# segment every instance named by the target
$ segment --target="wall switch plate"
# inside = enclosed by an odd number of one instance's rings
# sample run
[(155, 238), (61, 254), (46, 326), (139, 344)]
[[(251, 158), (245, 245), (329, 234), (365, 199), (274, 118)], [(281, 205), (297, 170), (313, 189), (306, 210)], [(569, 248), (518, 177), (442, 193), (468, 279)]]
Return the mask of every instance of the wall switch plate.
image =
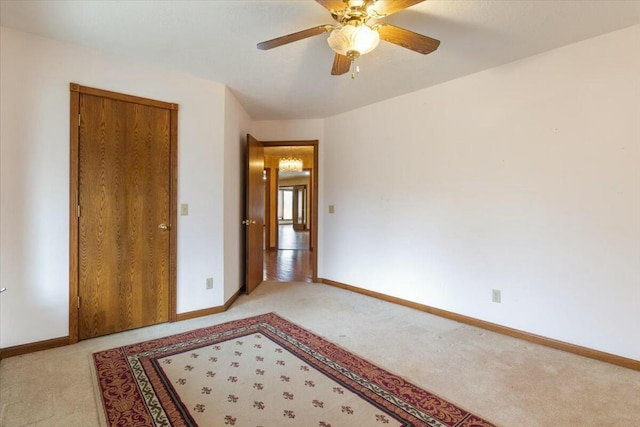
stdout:
[(213, 278), (207, 278), (206, 281), (206, 289), (213, 289)]
[(330, 215), (331, 214), (335, 213), (335, 207), (334, 205), (329, 205), (328, 207)]
[(188, 216), (188, 204), (184, 203), (180, 205), (180, 215), (183, 216)]
[(493, 289), (492, 292), (492, 302), (497, 303), (501, 303), (501, 291), (498, 289)]

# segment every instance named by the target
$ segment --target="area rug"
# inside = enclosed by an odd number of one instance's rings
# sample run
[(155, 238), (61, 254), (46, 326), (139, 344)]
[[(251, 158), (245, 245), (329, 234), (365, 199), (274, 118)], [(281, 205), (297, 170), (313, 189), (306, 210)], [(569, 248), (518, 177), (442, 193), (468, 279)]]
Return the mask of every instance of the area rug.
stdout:
[(98, 386), (109, 426), (227, 426), (250, 427), (286, 426), (323, 427), (353, 426), (484, 427), (492, 424), (300, 327), (273, 313), (269, 313), (171, 336), (95, 353), (94, 358)]

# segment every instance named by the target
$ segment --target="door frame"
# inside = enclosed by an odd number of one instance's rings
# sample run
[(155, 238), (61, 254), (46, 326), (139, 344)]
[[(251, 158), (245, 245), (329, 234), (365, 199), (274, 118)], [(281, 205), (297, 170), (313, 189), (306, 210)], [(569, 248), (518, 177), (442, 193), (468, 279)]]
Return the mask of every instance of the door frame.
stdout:
[(170, 167), (169, 211), (170, 215), (169, 224), (169, 261), (168, 310), (169, 322), (177, 321), (177, 285), (177, 168), (178, 104), (160, 101), (83, 86), (76, 83), (70, 83), (70, 174), (69, 209), (69, 344), (77, 343), (79, 339), (79, 265), (78, 261), (79, 253), (79, 188), (79, 156), (80, 98), (81, 94), (91, 95), (166, 109), (170, 111)]
[[(319, 172), (318, 168), (319, 160), (319, 140), (294, 140), (292, 141), (262, 141), (265, 147), (309, 146), (313, 147), (313, 167), (310, 185), (307, 191), (312, 191), (311, 199), (313, 206), (309, 213), (311, 216), (311, 224), (310, 231), (309, 248), (312, 252), (312, 281), (318, 282), (318, 250), (317, 246), (318, 238), (318, 180)], [(276, 249), (278, 244), (278, 233), (276, 233)], [(279, 180), (277, 180), (275, 185), (279, 185)]]

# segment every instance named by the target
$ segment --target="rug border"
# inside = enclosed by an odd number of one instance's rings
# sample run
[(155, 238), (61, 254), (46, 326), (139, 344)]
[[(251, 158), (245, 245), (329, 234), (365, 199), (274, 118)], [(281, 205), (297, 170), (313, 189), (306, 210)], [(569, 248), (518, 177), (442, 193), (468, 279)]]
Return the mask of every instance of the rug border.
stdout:
[[(475, 421), (480, 421), (488, 423), (493, 426), (498, 427), (500, 426), (492, 421), (488, 421), (488, 417), (466, 409), (466, 406), (461, 405), (452, 399), (442, 397), (442, 395), (431, 391), (426, 386), (422, 386), (408, 379), (403, 375), (399, 374), (392, 370), (382, 366), (376, 362), (371, 361), (369, 358), (361, 356), (360, 353), (350, 350), (340, 344), (335, 343), (333, 340), (312, 330), (302, 326), (297, 322), (291, 320), (274, 311), (270, 311), (261, 315), (272, 314), (319, 337), (342, 350), (352, 354), (362, 360), (387, 372), (392, 375), (402, 379), (404, 381), (440, 399), (453, 405), (469, 414), (467, 418), (463, 420), (461, 424), (457, 424), (456, 427), (476, 426)], [(255, 317), (253, 315), (247, 318)]]
[[(402, 380), (408, 385), (412, 386), (452, 406), (466, 414), (456, 423), (451, 425), (456, 427), (475, 426), (477, 424), (470, 424), (476, 420), (488, 423), (490, 426), (495, 427), (496, 425), (468, 410), (463, 406), (459, 405), (448, 399), (441, 397), (441, 395), (430, 391), (427, 387), (421, 386), (411, 381), (404, 376), (384, 367), (380, 364), (363, 357), (357, 352), (350, 350), (328, 338), (306, 327), (301, 326), (299, 322), (293, 321), (275, 312), (269, 312), (259, 316), (271, 314), (290, 324), (319, 338), (324, 341), (330, 346), (335, 347), (341, 351), (374, 367), (392, 376)], [(439, 423), (447, 423), (435, 417), (435, 415), (427, 414)], [(356, 374), (367, 381), (376, 382), (364, 375)], [(324, 373), (324, 369), (315, 368)], [(416, 415), (407, 414), (412, 417)], [(356, 392), (359, 396), (361, 392)], [(329, 357), (332, 361), (333, 356)], [(379, 387), (385, 388), (384, 385)], [(365, 389), (367, 387), (361, 386)], [(278, 328), (272, 325), (274, 328)]]
[(94, 399), (96, 402), (96, 406), (98, 414), (98, 423), (103, 427), (109, 427), (108, 421), (106, 417), (106, 409), (104, 400), (103, 400), (98, 378), (95, 362), (94, 356), (94, 352), (90, 352), (88, 356), (89, 362), (90, 371), (91, 371)]

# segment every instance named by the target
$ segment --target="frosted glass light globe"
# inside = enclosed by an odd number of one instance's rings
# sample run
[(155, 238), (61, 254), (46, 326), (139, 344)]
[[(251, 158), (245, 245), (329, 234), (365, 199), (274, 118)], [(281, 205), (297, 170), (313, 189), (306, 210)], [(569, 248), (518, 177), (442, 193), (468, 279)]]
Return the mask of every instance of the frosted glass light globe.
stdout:
[(379, 43), (379, 33), (366, 25), (354, 25), (348, 24), (332, 31), (328, 39), (329, 46), (336, 52), (347, 57), (348, 52), (353, 51), (358, 52), (357, 56), (365, 54), (373, 50)]

